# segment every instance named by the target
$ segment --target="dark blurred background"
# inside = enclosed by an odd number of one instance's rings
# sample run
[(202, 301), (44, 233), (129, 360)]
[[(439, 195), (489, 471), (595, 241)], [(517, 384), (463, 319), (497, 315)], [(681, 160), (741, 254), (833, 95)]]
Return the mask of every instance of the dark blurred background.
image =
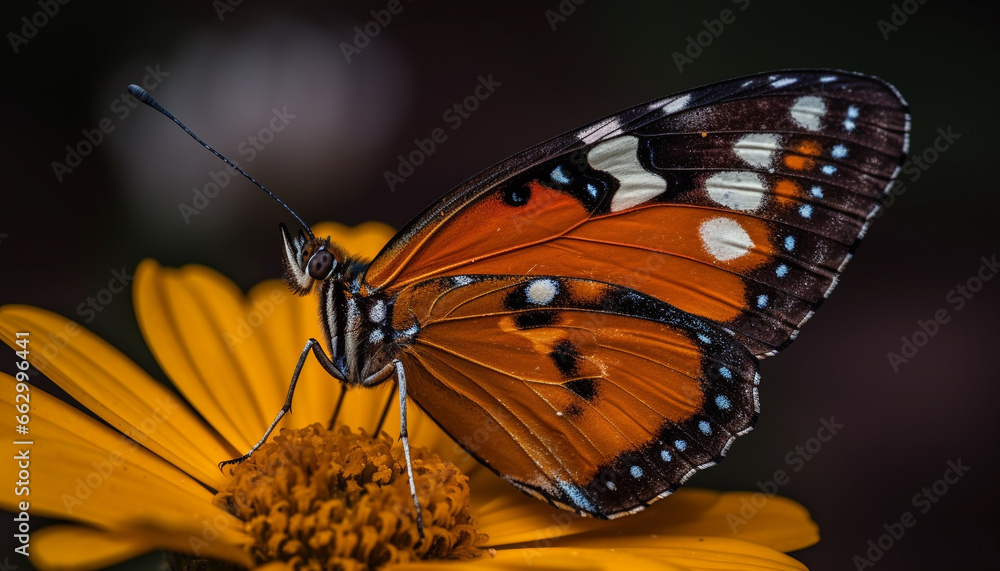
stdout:
[[(241, 164), (293, 206), (308, 222), (381, 220), (398, 228), (448, 188), (516, 151), (625, 107), (687, 88), (760, 71), (799, 67), (841, 68), (880, 76), (894, 83), (913, 106), (912, 153), (923, 157), (924, 167), (903, 176), (905, 191), (874, 226), (834, 294), (792, 347), (763, 364), (762, 416), (756, 430), (736, 443), (727, 462), (696, 477), (691, 486), (754, 490), (783, 468), (791, 477), (778, 492), (803, 503), (821, 527), (822, 542), (794, 555), (814, 569), (848, 569), (905, 511), (916, 513), (916, 525), (874, 564), (876, 569), (973, 568), (997, 558), (997, 325), (1000, 279), (969, 283), (998, 271), (982, 262), (998, 255), (997, 122), (997, 4), (965, 2), (762, 2), (750, 0), (705, 2), (411, 2), (347, 61), (343, 47), (388, 3), (262, 2), (71, 2), (44, 19), (39, 2), (18, 0), (3, 3), (2, 174), (0, 218), (0, 302), (35, 304), (83, 322), (77, 306), (107, 286), (115, 271), (130, 273), (145, 256), (170, 266), (198, 262), (219, 269), (245, 288), (280, 273), (278, 223), (290, 216), (247, 182), (234, 178), (207, 203), (194, 199), (215, 177), (225, 181), (224, 165), (150, 109), (130, 109), (121, 99), (128, 84), (145, 82), (159, 100), (212, 144)], [(162, 378), (138, 334), (129, 294), (119, 294), (86, 325)], [(383, 175), (437, 127), (446, 127), (449, 138), (392, 193)], [(481, 75), (501, 85), (453, 132), (441, 115), (473, 92)], [(942, 478), (951, 460), (972, 467), (922, 514), (912, 498)], [(948, 318), (906, 363), (891, 364), (888, 353), (896, 352), (942, 309)], [(808, 459), (798, 453), (830, 418), (844, 427)], [(109, 132), (78, 160), (67, 153), (103, 124)], [(264, 133), (277, 109), (288, 113), (280, 131)], [(4, 347), (1, 370), (11, 372), (14, 356)], [(725, 8), (736, 18), (711, 32)], [(9, 539), (9, 517), (3, 517), (3, 545)], [(970, 287), (960, 305), (954, 287)], [(684, 53), (699, 36), (705, 46)], [(675, 52), (687, 58), (678, 69)]]

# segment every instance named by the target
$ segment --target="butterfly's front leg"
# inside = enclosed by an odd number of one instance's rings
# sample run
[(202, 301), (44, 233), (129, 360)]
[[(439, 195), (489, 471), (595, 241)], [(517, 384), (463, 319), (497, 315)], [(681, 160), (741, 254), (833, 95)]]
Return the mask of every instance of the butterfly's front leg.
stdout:
[(301, 353), (292, 376), (284, 403), (272, 422), (258, 442), (244, 455), (233, 459), (224, 461), (219, 463), (220, 470), (227, 465), (239, 464), (247, 459), (263, 445), (285, 414), (291, 411), (293, 395), (304, 363), (310, 351), (314, 354), (317, 360), (330, 375), (341, 382), (342, 389), (340, 398), (337, 405), (338, 410), (343, 399), (343, 394), (346, 389), (346, 378), (339, 370), (325, 353), (320, 342), (311, 337), (306, 343)]

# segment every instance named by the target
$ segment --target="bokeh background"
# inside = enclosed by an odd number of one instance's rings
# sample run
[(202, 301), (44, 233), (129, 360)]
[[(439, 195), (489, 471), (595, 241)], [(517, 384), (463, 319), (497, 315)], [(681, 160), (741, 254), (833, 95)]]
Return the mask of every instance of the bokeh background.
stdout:
[[(247, 287), (280, 273), (278, 223), (290, 216), (247, 182), (234, 178), (207, 205), (193, 200), (225, 167), (162, 117), (145, 108), (129, 109), (121, 99), (129, 83), (146, 81), (157, 98), (208, 141), (235, 159), (293, 206), (308, 222), (381, 220), (398, 227), (453, 185), (516, 151), (625, 107), (687, 88), (755, 72), (796, 67), (841, 68), (879, 75), (894, 83), (910, 102), (913, 114), (912, 152), (927, 162), (872, 230), (831, 298), (792, 347), (763, 364), (762, 416), (756, 430), (736, 443), (724, 464), (699, 475), (688, 485), (753, 490), (781, 468), (791, 473), (779, 493), (804, 503), (822, 529), (822, 542), (794, 555), (814, 569), (848, 569), (904, 511), (917, 512), (917, 524), (873, 565), (878, 569), (977, 568), (998, 556), (997, 473), (998, 416), (997, 331), (1000, 279), (985, 280), (959, 309), (952, 290), (978, 275), (996, 278), (982, 260), (998, 255), (997, 120), (997, 4), (927, 0), (805, 3), (751, 0), (703, 2), (516, 1), (483, 3), (402, 1), (403, 9), (347, 62), (343, 49), (387, 2), (113, 2), (70, 2), (45, 19), (36, 0), (13, 0), (3, 6), (2, 169), (0, 220), (0, 302), (34, 304), (85, 322), (78, 305), (107, 286), (115, 271), (131, 273), (142, 258), (152, 257), (167, 265), (207, 263)], [(163, 379), (139, 336), (128, 293), (121, 293), (85, 324)], [(392, 192), (383, 176), (436, 127), (445, 127), (449, 138)], [(443, 112), (474, 92), (479, 76), (490, 76), (501, 85), (454, 131), (443, 121)], [(941, 309), (949, 318), (914, 356), (894, 370), (888, 357)], [(911, 499), (943, 476), (950, 460), (972, 467), (921, 515)], [(831, 417), (844, 427), (795, 472), (788, 459)], [(101, 123), (114, 128), (69, 173), (53, 167)], [(727, 8), (736, 16), (680, 69), (674, 59)], [(263, 134), (277, 108), (295, 116), (278, 133)], [(0, 354), (0, 369), (11, 373), (15, 358), (5, 346)], [(45, 21), (29, 39), (23, 18)], [(2, 516), (3, 546), (11, 536), (9, 516)], [(159, 562), (155, 555), (129, 565), (142, 568)], [(267, 143), (249, 153), (252, 135)], [(184, 217), (181, 204), (203, 207)], [(948, 143), (938, 130), (955, 134)]]

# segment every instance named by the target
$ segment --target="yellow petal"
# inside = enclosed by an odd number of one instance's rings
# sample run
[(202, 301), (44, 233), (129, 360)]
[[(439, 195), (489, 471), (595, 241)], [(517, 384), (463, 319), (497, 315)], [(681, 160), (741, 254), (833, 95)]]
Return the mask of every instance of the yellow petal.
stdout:
[[(32, 562), (44, 571), (59, 570), (85, 571), (102, 568), (127, 560), (156, 549), (170, 549), (176, 551), (187, 552), (191, 550), (191, 544), (186, 541), (179, 544), (176, 537), (171, 541), (161, 541), (156, 534), (124, 530), (108, 531), (72, 525), (52, 525), (32, 533)], [(252, 559), (241, 548), (215, 541), (198, 549), (201, 556), (230, 561), (245, 566), (252, 565)]]
[(565, 539), (565, 544), (591, 546), (597, 538), (614, 538), (620, 546), (636, 537), (645, 537), (651, 534), (663, 536), (674, 535), (711, 536), (749, 541), (783, 552), (798, 550), (814, 544), (819, 541), (818, 528), (805, 509), (800, 504), (779, 496), (768, 498), (761, 493), (741, 492), (722, 492), (688, 488), (684, 488), (640, 513), (601, 523), (593, 532)]
[[(31, 514), (83, 522), (106, 529), (131, 530), (142, 529), (163, 536), (165, 542), (170, 534), (184, 539), (200, 538), (208, 532), (215, 541), (234, 546), (241, 545), (249, 539), (242, 531), (242, 522), (211, 504), (213, 495), (194, 479), (134, 442), (37, 388), (30, 388), (28, 433), (24, 435), (33, 444), (16, 444), (13, 438), (0, 444), (0, 456), (14, 460), (0, 463), (0, 478), (8, 482), (17, 482), (20, 469), (29, 471), (30, 495), (0, 494), (0, 507), (17, 512), (20, 501), (29, 501)], [(0, 433), (16, 435), (15, 394), (15, 379), (0, 373)]]
[(546, 546), (551, 544), (553, 540), (569, 535), (584, 533), (589, 530), (600, 528), (608, 522), (578, 516), (567, 511), (555, 508), (541, 500), (526, 495), (485, 469), (470, 478), (470, 487), (477, 531), (489, 535), (488, 545), (493, 547), (507, 545), (529, 543)]
[[(314, 338), (321, 342), (325, 351), (326, 343), (319, 325), (319, 313), (315, 296), (300, 297), (291, 293), (283, 281), (269, 280), (254, 287), (248, 294), (251, 307), (270, 309), (271, 313), (254, 332), (260, 339), (271, 363), (276, 388), (270, 402), (265, 404), (272, 419), (284, 402), (287, 388), (299, 357), (308, 339)], [(292, 410), (280, 426), (300, 428), (316, 422), (326, 425), (329, 420), (340, 392), (340, 382), (327, 373), (310, 353), (301, 372), (294, 396)]]
[[(190, 403), (241, 453), (260, 437), (274, 415), (274, 404), (283, 402), (280, 386), (282, 381), (272, 376), (259, 336), (249, 335), (244, 344), (236, 344), (227, 335), (236, 335), (241, 320), (246, 318), (244, 297), (234, 284), (217, 272), (201, 266), (187, 266), (179, 270), (161, 268), (154, 260), (144, 260), (137, 269), (134, 290), (136, 311), (141, 330), (159, 364)], [(248, 347), (237, 355), (230, 347)]]
[(16, 332), (31, 332), (27, 346), (30, 362), (80, 403), (122, 432), (129, 435), (154, 452), (198, 479), (216, 488), (222, 483), (222, 475), (215, 465), (220, 455), (225, 456), (227, 449), (219, 435), (205, 424), (176, 394), (150, 377), (134, 363), (108, 344), (82, 327), (58, 315), (39, 309), (26, 306), (5, 306), (0, 309), (0, 338), (16, 350)]
[(117, 532), (113, 535), (101, 530), (74, 525), (52, 525), (31, 533), (32, 561), (41, 570), (71, 570), (86, 571), (106, 567), (146, 553), (156, 548), (147, 541), (130, 541), (123, 538)]
[(541, 548), (499, 550), (492, 556), (488, 553), (475, 560), (450, 562), (434, 561), (425, 561), (385, 567), (388, 569), (424, 569), (433, 568), (451, 571), (491, 569), (507, 569), (514, 570), (527, 569), (576, 571), (581, 570), (621, 570), (638, 571), (642, 570), (687, 571), (686, 567), (680, 566), (656, 556), (650, 556), (617, 549), (559, 548)]
[[(617, 538), (594, 533), (585, 547), (599, 553), (600, 549), (622, 551), (671, 563), (685, 569), (699, 570), (720, 569), (731, 571), (803, 571), (807, 569), (802, 563), (778, 551), (755, 543), (727, 538), (696, 536), (668, 536), (648, 535), (640, 537)], [(563, 549), (572, 549), (572, 547), (561, 547), (561, 542), (554, 542)]]

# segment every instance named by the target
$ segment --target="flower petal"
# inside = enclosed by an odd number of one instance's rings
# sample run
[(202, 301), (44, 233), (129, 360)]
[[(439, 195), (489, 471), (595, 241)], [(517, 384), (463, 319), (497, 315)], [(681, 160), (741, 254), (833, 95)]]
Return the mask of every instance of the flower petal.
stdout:
[(51, 525), (32, 533), (33, 553), (32, 562), (43, 570), (73, 570), (86, 571), (106, 567), (152, 551), (155, 547), (146, 540), (130, 541), (122, 537), (118, 531), (113, 534), (101, 530), (75, 525)]
[[(148, 532), (133, 532), (126, 530), (107, 531), (73, 525), (52, 525), (32, 533), (33, 555), (32, 561), (42, 570), (64, 570), (84, 571), (103, 568), (127, 560), (156, 549), (171, 549), (177, 551), (190, 551), (191, 546), (184, 537), (180, 545), (176, 540), (163, 542), (155, 535)], [(240, 548), (214, 541), (198, 551), (200, 556), (230, 561), (246, 566), (252, 564), (251, 558)]]
[(556, 508), (542, 501), (524, 494), (485, 468), (470, 478), (470, 487), (477, 531), (489, 535), (488, 546), (495, 547), (516, 544), (531, 544), (545, 546), (552, 544), (553, 540), (569, 535), (579, 534), (606, 526), (608, 522), (579, 516), (567, 511)]
[[(622, 551), (672, 563), (684, 569), (700, 570), (709, 569), (725, 569), (729, 571), (803, 571), (807, 569), (802, 563), (776, 550), (751, 542), (727, 538), (696, 536), (668, 536), (648, 535), (626, 539), (594, 533), (584, 549)], [(574, 549), (571, 547), (562, 547), (560, 542), (554, 542), (563, 549)]]
[[(144, 260), (137, 269), (134, 290), (136, 313), (143, 334), (159, 364), (190, 403), (241, 453), (247, 450), (263, 433), (284, 397), (280, 388), (281, 381), (273, 377), (260, 337), (250, 334), (243, 340), (238, 329), (247, 315), (244, 296), (233, 283), (217, 272), (201, 266), (190, 265), (178, 270), (162, 268), (153, 260)], [(247, 342), (235, 344), (233, 338)]]
[(84, 328), (54, 313), (26, 306), (5, 306), (0, 309), (0, 338), (16, 350), (16, 332), (29, 332), (29, 361), (76, 400), (120, 431), (128, 435), (176, 466), (209, 485), (219, 487), (223, 477), (215, 465), (220, 455), (225, 456), (227, 449), (221, 437), (210, 428), (172, 391), (147, 375), (141, 368), (108, 344)]
[[(105, 529), (149, 533), (161, 543), (199, 541), (239, 546), (250, 539), (242, 532), (242, 522), (212, 504), (213, 494), (186, 474), (133, 441), (37, 388), (31, 388), (29, 433), (23, 437), (32, 440), (32, 445), (16, 445), (12, 440), (0, 446), (0, 454), (13, 458), (27, 449), (30, 463), (31, 485), (30, 508), (33, 514), (83, 522)], [(0, 430), (5, 434), (15, 434), (15, 394), (15, 378), (0, 373)], [(2, 462), (0, 477), (9, 482), (17, 481), (17, 462)], [(0, 507), (14, 511), (18, 500), (13, 494), (0, 495)]]
[(596, 538), (616, 537), (620, 546), (636, 537), (677, 535), (708, 536), (737, 539), (756, 543), (783, 552), (798, 550), (817, 543), (819, 539), (818, 528), (804, 508), (794, 501), (778, 496), (768, 498), (762, 494), (749, 492), (720, 492), (700, 489), (684, 488), (640, 513), (604, 523), (594, 531), (565, 539), (565, 544), (592, 546)]
[[(273, 307), (273, 312), (253, 334), (259, 337), (268, 356), (277, 392), (267, 404), (272, 419), (283, 403), (292, 374), (307, 340), (313, 337), (326, 345), (319, 323), (317, 303), (315, 296), (298, 297), (292, 294), (284, 283), (278, 280), (268, 280), (254, 287), (248, 294), (251, 307)], [(281, 426), (300, 428), (316, 422), (327, 425), (340, 392), (340, 383), (323, 369), (310, 353), (301, 372), (294, 397), (292, 411), (282, 422)]]
[(440, 561), (424, 561), (386, 567), (385, 569), (425, 569), (430, 568), (445, 569), (450, 571), (490, 569), (508, 569), (515, 570), (529, 568), (543, 570), (559, 570), (574, 571), (583, 569), (592, 570), (614, 570), (627, 569), (634, 571), (647, 569), (669, 571), (688, 571), (687, 567), (680, 566), (656, 556), (650, 556), (619, 549), (556, 548), (525, 548), (521, 549), (497, 550), (494, 555), (486, 554), (479, 558), (469, 561), (444, 562)]

